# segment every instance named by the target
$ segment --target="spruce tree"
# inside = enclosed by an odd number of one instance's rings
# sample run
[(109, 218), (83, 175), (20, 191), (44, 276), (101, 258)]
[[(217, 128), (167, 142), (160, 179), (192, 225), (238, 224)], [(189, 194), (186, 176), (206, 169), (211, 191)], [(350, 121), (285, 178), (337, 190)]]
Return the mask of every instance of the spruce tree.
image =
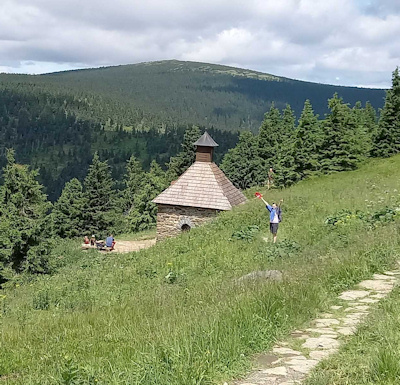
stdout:
[(342, 99), (336, 93), (329, 101), (329, 107), (331, 111), (327, 116), (323, 124), (323, 137), (320, 154), (321, 171), (326, 172), (351, 170), (356, 168), (358, 162), (364, 158), (362, 142), (364, 138), (360, 137), (356, 119), (348, 105), (344, 104)]
[(187, 170), (195, 160), (195, 147), (193, 144), (200, 138), (201, 134), (199, 127), (195, 126), (190, 127), (185, 132), (182, 144), (182, 149), (175, 157), (171, 157), (170, 161), (168, 164), (167, 179), (171, 182), (177, 178)]
[(397, 153), (400, 151), (400, 78), (398, 66), (393, 73), (392, 78), (392, 85), (391, 89), (387, 91), (384, 106), (381, 112), (379, 122), (377, 133), (374, 139), (372, 154), (378, 157), (388, 157)]
[(262, 181), (263, 173), (262, 167), (263, 165), (262, 160), (259, 156), (258, 142), (256, 137), (250, 132), (244, 131), (240, 135), (238, 143), (234, 148), (230, 149), (223, 159), (220, 167), (231, 181), (237, 188), (245, 189), (255, 185)]
[(38, 173), (24, 165), (15, 164), (14, 150), (7, 150), (7, 164), (3, 170), (3, 184), (0, 188), (0, 281), (4, 281), (14, 272), (27, 271), (37, 273), (44, 273), (48, 271), (48, 254), (50, 250), (47, 240), (51, 233), (50, 226), (47, 215), (51, 205), (42, 191), (43, 187), (36, 180)]
[(267, 163), (273, 163), (276, 159), (276, 151), (278, 142), (281, 136), (282, 118), (279, 110), (272, 104), (269, 111), (264, 115), (264, 119), (261, 126), (259, 130), (258, 139), (258, 144), (259, 156)]
[(85, 227), (88, 232), (98, 236), (102, 236), (111, 229), (114, 223), (116, 214), (115, 211), (115, 194), (113, 190), (113, 181), (110, 172), (110, 168), (107, 161), (101, 162), (98, 155), (99, 154), (95, 153), (84, 182), (85, 194), (84, 192), (86, 206), (85, 213)]
[(295, 159), (294, 135), (295, 131), (295, 114), (288, 103), (282, 114), (281, 128), (276, 140), (276, 159), (274, 163), (275, 175), (275, 185), (288, 186), (296, 182), (300, 178), (296, 172)]
[(144, 174), (140, 188), (137, 192), (134, 197), (133, 207), (128, 216), (129, 230), (132, 231), (140, 231), (151, 228), (155, 225), (157, 216), (157, 205), (151, 201), (167, 187), (166, 174), (155, 161), (152, 161), (149, 172)]
[(55, 233), (64, 238), (81, 237), (85, 229), (84, 227), (85, 223), (84, 213), (87, 206), (81, 182), (78, 179), (74, 178), (66, 183), (59, 199), (54, 205), (52, 215)]
[(133, 154), (127, 162), (125, 178), (124, 179), (125, 189), (123, 193), (124, 211), (128, 211), (132, 209), (134, 203), (134, 199), (135, 195), (139, 192), (144, 175), (144, 172), (140, 162), (139, 162)]
[(306, 100), (300, 117), (299, 122), (294, 134), (295, 167), (295, 171), (299, 179), (303, 179), (313, 173), (318, 171), (319, 167), (318, 159), (319, 159), (318, 153), (321, 145), (322, 135), (321, 125), (316, 115), (315, 115), (310, 101)]

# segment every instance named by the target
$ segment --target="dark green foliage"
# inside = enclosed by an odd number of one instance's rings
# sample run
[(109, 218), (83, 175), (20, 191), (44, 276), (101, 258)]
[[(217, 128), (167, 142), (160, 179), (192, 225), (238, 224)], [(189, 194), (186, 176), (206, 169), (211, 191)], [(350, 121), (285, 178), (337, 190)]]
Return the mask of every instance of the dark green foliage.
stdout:
[(192, 126), (186, 130), (183, 138), (182, 147), (181, 151), (174, 157), (171, 157), (168, 167), (167, 177), (170, 182), (174, 180), (186, 171), (195, 160), (195, 147), (193, 144), (200, 138), (201, 134), (200, 128), (196, 126)]
[(252, 241), (259, 231), (260, 230), (258, 226), (254, 225), (249, 225), (251, 226), (246, 226), (246, 227), (236, 231), (232, 234), (231, 239), (240, 240), (244, 240), (248, 242)]
[(116, 214), (115, 209), (115, 201), (116, 197), (113, 188), (113, 181), (111, 177), (110, 170), (107, 161), (100, 161), (98, 154), (95, 153), (84, 182), (85, 192), (85, 228), (88, 232), (97, 236), (103, 235), (110, 230), (114, 223)]
[(16, 164), (13, 151), (9, 150), (7, 154), (7, 164), (3, 170), (4, 182), (0, 189), (0, 281), (4, 281), (15, 272), (27, 271), (38, 273), (45, 273), (48, 269), (48, 255), (50, 247), (46, 240), (49, 235), (50, 229), (47, 215), (51, 205), (42, 191), (42, 187), (36, 180), (37, 172), (31, 170), (26, 166)]
[(273, 163), (275, 171), (275, 183), (281, 186), (288, 186), (294, 183), (300, 178), (296, 170), (296, 159), (295, 136), (295, 120), (294, 112), (288, 104), (282, 113), (281, 128), (280, 133), (281, 133), (276, 142), (276, 158)]
[(77, 101), (84, 100), (84, 106), (73, 106), (73, 110), (79, 118), (96, 119), (114, 129), (122, 125), (139, 129), (151, 127), (162, 130), (166, 126), (194, 124), (208, 128), (214, 127), (225, 130), (248, 129), (253, 130), (259, 127), (267, 106), (274, 102), (281, 110), (288, 102), (299, 116), (305, 99), (310, 99), (317, 113), (322, 116), (327, 111), (326, 100), (337, 91), (347, 102), (353, 104), (359, 99), (364, 103), (368, 100), (377, 108), (382, 106), (384, 91), (351, 87), (341, 87), (298, 81), (258, 72), (218, 65), (174, 60), (77, 71), (69, 71), (39, 76), (15, 75), (0, 75), (0, 83), (11, 85), (19, 84), (24, 89), (33, 88), (56, 93), (66, 93)]
[(143, 181), (144, 173), (143, 169), (140, 163), (133, 154), (127, 162), (125, 178), (124, 179), (125, 187), (123, 201), (124, 199), (124, 211), (128, 211), (133, 207), (134, 203), (134, 198), (137, 193), (139, 193), (142, 182)]
[(295, 171), (299, 179), (302, 179), (319, 170), (319, 163), (318, 154), (320, 150), (322, 138), (322, 132), (321, 125), (313, 111), (312, 106), (309, 100), (306, 100), (299, 122), (294, 134), (294, 148), (296, 160), (296, 164)]
[(133, 206), (128, 215), (128, 231), (139, 231), (151, 228), (155, 225), (157, 213), (157, 205), (151, 202), (159, 193), (167, 187), (166, 177), (164, 172), (158, 164), (154, 160), (151, 164), (150, 171), (144, 174), (139, 190), (134, 197)]
[(281, 139), (282, 131), (281, 133), (282, 126), (282, 122), (281, 115), (278, 109), (272, 104), (269, 111), (265, 114), (264, 119), (260, 127), (258, 137), (258, 143), (259, 153), (260, 157), (264, 160), (267, 170), (277, 159), (277, 146)]
[(360, 131), (356, 121), (356, 117), (349, 107), (336, 94), (329, 101), (329, 107), (331, 111), (327, 116), (323, 124), (323, 137), (319, 161), (322, 172), (329, 172), (349, 170), (355, 169), (358, 162), (367, 156), (363, 149), (364, 137)]
[(261, 182), (261, 179), (264, 174), (262, 160), (259, 156), (258, 144), (257, 139), (252, 133), (247, 131), (241, 133), (238, 144), (226, 154), (221, 164), (221, 168), (234, 185), (238, 188), (245, 189), (255, 185)]
[(71, 181), (67, 182), (58, 201), (54, 205), (52, 216), (55, 231), (59, 236), (69, 238), (81, 236), (85, 225), (85, 210), (87, 206), (86, 198), (83, 192), (82, 184), (74, 177)]
[[(110, 124), (108, 117), (103, 119), (102, 115), (91, 116), (90, 121), (82, 116), (82, 111), (90, 110), (92, 115), (92, 102), (101, 104), (105, 101), (77, 98), (65, 93), (56, 93), (34, 86), (23, 87), (19, 84), (9, 84), (4, 90), (0, 82), (0, 167), (5, 165), (5, 148), (15, 148), (17, 162), (28, 164), (40, 170), (39, 180), (44, 186), (51, 202), (57, 200), (66, 182), (76, 176), (81, 182), (96, 150), (101, 159), (107, 159), (117, 188), (122, 188), (126, 162), (133, 154), (147, 171), (153, 158), (163, 165), (173, 156), (181, 150), (181, 143), (187, 126), (165, 125), (161, 128), (150, 125), (137, 130), (125, 126), (122, 130), (120, 125)], [(225, 152), (236, 144), (238, 134), (211, 129), (208, 131), (220, 145), (215, 158), (218, 163)]]
[(397, 67), (392, 76), (392, 88), (387, 91), (384, 106), (382, 110), (376, 135), (374, 139), (373, 156), (386, 157), (396, 154), (400, 151), (400, 79), (399, 70)]

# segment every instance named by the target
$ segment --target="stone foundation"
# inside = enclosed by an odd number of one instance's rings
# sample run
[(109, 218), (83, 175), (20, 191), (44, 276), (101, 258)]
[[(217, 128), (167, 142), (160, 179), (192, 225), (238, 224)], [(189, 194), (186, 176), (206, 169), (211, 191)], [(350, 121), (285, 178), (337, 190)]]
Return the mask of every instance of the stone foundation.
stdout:
[(175, 206), (158, 204), (157, 225), (157, 241), (170, 237), (176, 236), (183, 232), (186, 229), (197, 227), (208, 222), (216, 217), (218, 210), (197, 208), (193, 207)]

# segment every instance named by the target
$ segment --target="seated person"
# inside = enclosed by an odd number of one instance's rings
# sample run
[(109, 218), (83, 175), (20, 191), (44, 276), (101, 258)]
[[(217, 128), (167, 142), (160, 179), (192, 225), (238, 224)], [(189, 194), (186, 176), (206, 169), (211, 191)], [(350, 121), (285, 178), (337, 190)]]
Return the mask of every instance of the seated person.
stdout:
[(94, 236), (93, 234), (90, 240), (90, 244), (91, 246), (95, 246), (96, 242), (95, 234)]
[(106, 247), (108, 247), (112, 249), (110, 250), (114, 250), (115, 241), (112, 234), (110, 236), (106, 238)]
[(89, 238), (87, 237), (89, 236), (85, 236), (84, 239), (84, 244), (88, 245), (90, 242)]

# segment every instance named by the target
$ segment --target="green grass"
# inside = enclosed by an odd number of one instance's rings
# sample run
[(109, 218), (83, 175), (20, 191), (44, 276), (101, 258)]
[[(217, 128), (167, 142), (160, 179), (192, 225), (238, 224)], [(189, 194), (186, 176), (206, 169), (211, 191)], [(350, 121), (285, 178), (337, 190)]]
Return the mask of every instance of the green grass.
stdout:
[(400, 315), (399, 311), (400, 305), (400, 289), (396, 288), (387, 299), (382, 301), (362, 326), (358, 330), (355, 336), (342, 348), (338, 354), (320, 364), (306, 383), (307, 385), (397, 385), (400, 381)]
[[(283, 217), (277, 246), (262, 241), (268, 230), (268, 214), (259, 200), (251, 198), (249, 203), (219, 217), (215, 222), (137, 253), (105, 255), (96, 253), (81, 254), (80, 258), (70, 257), (71, 249), (65, 251), (65, 258), (72, 261), (52, 276), (39, 277), (36, 281), (7, 288), (1, 301), (0, 336), (0, 377), (6, 384), (169, 384), (180, 385), (220, 383), (246, 371), (251, 365), (251, 354), (269, 349), (277, 339), (300, 327), (333, 304), (338, 293), (373, 274), (391, 267), (398, 256), (400, 223), (395, 220), (372, 229), (360, 220), (352, 220), (336, 226), (324, 225), (325, 219), (342, 209), (373, 211), (383, 206), (398, 204), (400, 185), (400, 157), (370, 162), (359, 170), (304, 181), (287, 190), (263, 192), (268, 201), (284, 198)], [(284, 272), (284, 282), (237, 285), (235, 279), (253, 270), (278, 269)], [(233, 238), (231, 234), (256, 224), (261, 230), (242, 240)], [(254, 190), (247, 192), (250, 198)]]

